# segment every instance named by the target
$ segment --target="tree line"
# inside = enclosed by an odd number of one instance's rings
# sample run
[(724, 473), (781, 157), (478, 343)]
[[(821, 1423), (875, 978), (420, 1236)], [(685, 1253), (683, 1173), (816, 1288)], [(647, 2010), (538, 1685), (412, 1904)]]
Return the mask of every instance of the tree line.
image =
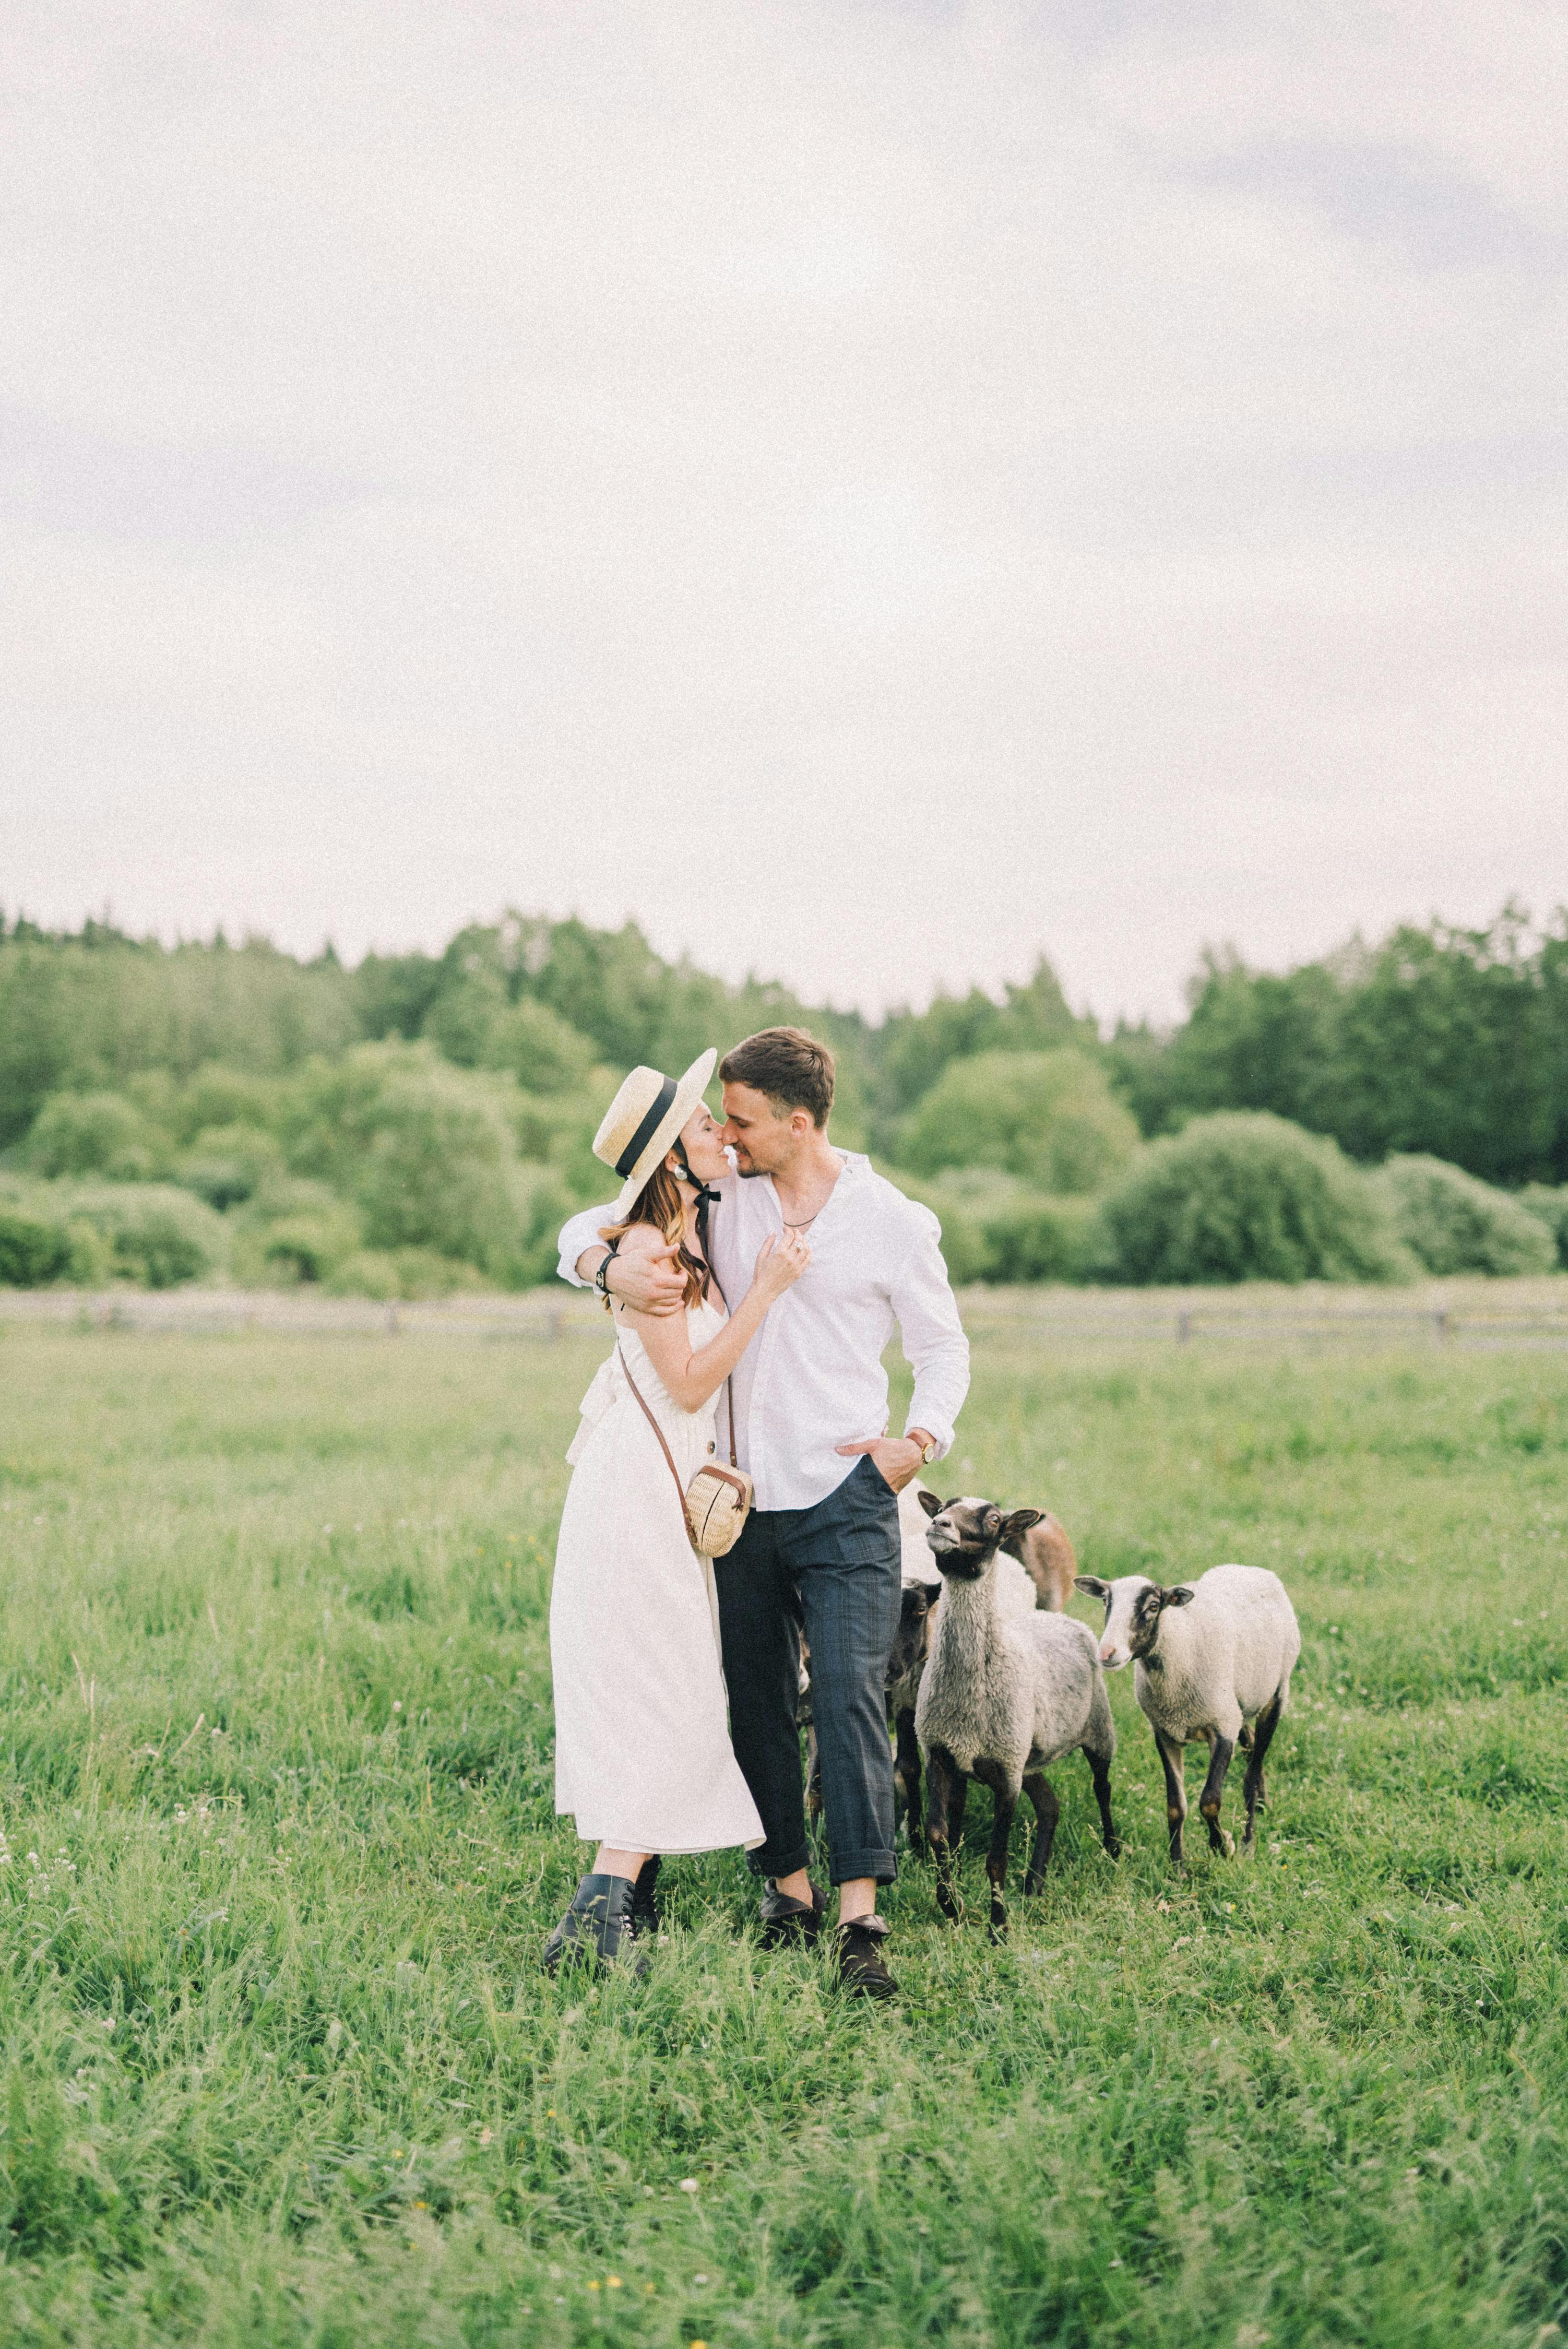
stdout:
[(1170, 1034), (1120, 1028), (1109, 1047), (1119, 1086), (1147, 1135), (1171, 1131), (1192, 1114), (1231, 1108), (1268, 1111), (1338, 1142), (1350, 1157), (1370, 1164), (1394, 1153), (1427, 1153), (1502, 1186), (1568, 1182), (1568, 918), (1562, 910), (1538, 933), (1522, 909), (1511, 903), (1484, 929), (1402, 926), (1373, 948), (1358, 943), (1280, 976), (1249, 970), (1233, 955), (1209, 955), (1191, 990), (1190, 1018)]
[[(1399, 1204), (1444, 1185), (1446, 1228), (1482, 1211), (1460, 1177), (1515, 1192), (1551, 1223), (1568, 1179), (1568, 923), (1562, 912), (1539, 929), (1512, 904), (1483, 930), (1408, 926), (1281, 975), (1249, 970), (1233, 953), (1205, 957), (1181, 1023), (1101, 1028), (1069, 1007), (1049, 962), (995, 997), (975, 988), (875, 1020), (804, 1004), (784, 986), (754, 978), (738, 987), (655, 953), (634, 924), (614, 931), (517, 914), (462, 929), (441, 953), (297, 958), (258, 938), (160, 945), (97, 921), (68, 933), (0, 916), (0, 1210), (33, 1234), (0, 1246), (0, 1278), (181, 1277), (218, 1268), (237, 1278), (320, 1279), (404, 1295), (471, 1278), (512, 1283), (548, 1276), (552, 1218), (603, 1184), (588, 1145), (610, 1084), (636, 1061), (674, 1068), (774, 1020), (799, 1021), (830, 1041), (841, 1071), (835, 1133), (873, 1154), (937, 1209), (961, 1278), (1222, 1277), (1226, 1262), (1245, 1269), (1432, 1259)], [(1198, 1247), (1190, 1213), (1161, 1210), (1200, 1270), (1181, 1275), (1129, 1205), (1202, 1164), (1207, 1198), (1219, 1145), (1247, 1162), (1230, 1236)], [(1284, 1160), (1301, 1183), (1348, 1202), (1360, 1167), (1436, 1162), (1439, 1174), (1389, 1178), (1376, 1213), (1361, 1193), (1355, 1243), (1280, 1242)], [(1306, 1135), (1339, 1148), (1344, 1175), (1300, 1147)], [(1517, 1233), (1490, 1268), (1523, 1268)], [(1327, 1211), (1321, 1198), (1296, 1220), (1315, 1231)], [(1250, 1216), (1269, 1242), (1236, 1238)]]

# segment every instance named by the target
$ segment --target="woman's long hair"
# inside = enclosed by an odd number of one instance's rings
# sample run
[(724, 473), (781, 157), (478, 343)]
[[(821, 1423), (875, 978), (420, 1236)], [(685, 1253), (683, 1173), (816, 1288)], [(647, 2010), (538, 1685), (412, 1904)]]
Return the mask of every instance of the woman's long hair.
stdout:
[(666, 1241), (675, 1244), (676, 1258), (685, 1277), (685, 1305), (690, 1309), (702, 1302), (707, 1292), (708, 1268), (686, 1245), (684, 1205), (676, 1177), (662, 1161), (634, 1203), (625, 1219), (602, 1229), (600, 1237), (613, 1247), (635, 1225), (652, 1225)]

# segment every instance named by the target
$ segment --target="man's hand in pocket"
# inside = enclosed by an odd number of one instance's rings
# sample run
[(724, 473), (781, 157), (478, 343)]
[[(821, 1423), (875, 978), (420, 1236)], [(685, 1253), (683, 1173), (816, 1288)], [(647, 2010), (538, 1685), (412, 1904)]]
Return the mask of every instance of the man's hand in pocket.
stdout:
[(923, 1462), (923, 1447), (909, 1439), (884, 1437), (860, 1439), (841, 1444), (835, 1450), (841, 1455), (870, 1455), (878, 1473), (895, 1495), (914, 1479)]

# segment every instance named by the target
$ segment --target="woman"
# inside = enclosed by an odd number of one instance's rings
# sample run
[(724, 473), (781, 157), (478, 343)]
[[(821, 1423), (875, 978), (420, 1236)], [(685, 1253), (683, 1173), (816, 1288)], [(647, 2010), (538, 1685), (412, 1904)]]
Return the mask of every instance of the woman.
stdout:
[[(732, 1316), (726, 1314), (707, 1266), (702, 1227), (707, 1185), (729, 1172), (715, 1125), (701, 1102), (717, 1056), (707, 1050), (677, 1083), (645, 1067), (634, 1070), (618, 1092), (593, 1146), (626, 1180), (603, 1237), (622, 1257), (673, 1252), (686, 1278), (685, 1314), (649, 1317), (609, 1298), (617, 1342), (581, 1405), (583, 1423), (567, 1455), (574, 1469), (561, 1523), (551, 1614), (558, 1812), (575, 1814), (579, 1836), (598, 1845), (593, 1867), (546, 1945), (543, 1963), (552, 1970), (574, 1947), (613, 1959), (652, 1917), (652, 1880), (659, 1855), (759, 1845), (764, 1831), (729, 1744), (711, 1561), (694, 1555), (686, 1528), (683, 1493), (698, 1468), (717, 1454), (717, 1403), (727, 1377), (774, 1302), (805, 1270), (810, 1252), (798, 1233), (763, 1243), (751, 1288)], [(680, 1489), (642, 1405), (639, 1394), (673, 1454)]]

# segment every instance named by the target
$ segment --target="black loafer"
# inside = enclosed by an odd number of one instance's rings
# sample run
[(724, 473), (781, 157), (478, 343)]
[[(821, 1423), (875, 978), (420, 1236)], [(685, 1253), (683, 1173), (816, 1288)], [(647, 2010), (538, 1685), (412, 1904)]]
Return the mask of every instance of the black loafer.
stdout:
[(886, 1920), (874, 1913), (839, 1927), (835, 1935), (839, 1984), (848, 1994), (885, 2002), (897, 1994), (897, 1984), (882, 1960), (880, 1944), (891, 1930)]
[(827, 1898), (815, 1882), (810, 1885), (811, 1898), (808, 1904), (780, 1892), (773, 1879), (769, 1878), (759, 1905), (763, 1947), (813, 1946), (820, 1939)]
[(634, 1886), (630, 1879), (607, 1874), (591, 1874), (582, 1878), (570, 1908), (548, 1939), (541, 1959), (545, 1971), (552, 1972), (569, 1957), (586, 1957), (608, 1963), (629, 1962), (638, 1976), (647, 1971), (647, 1959), (635, 1951), (636, 1928), (632, 1913)]

